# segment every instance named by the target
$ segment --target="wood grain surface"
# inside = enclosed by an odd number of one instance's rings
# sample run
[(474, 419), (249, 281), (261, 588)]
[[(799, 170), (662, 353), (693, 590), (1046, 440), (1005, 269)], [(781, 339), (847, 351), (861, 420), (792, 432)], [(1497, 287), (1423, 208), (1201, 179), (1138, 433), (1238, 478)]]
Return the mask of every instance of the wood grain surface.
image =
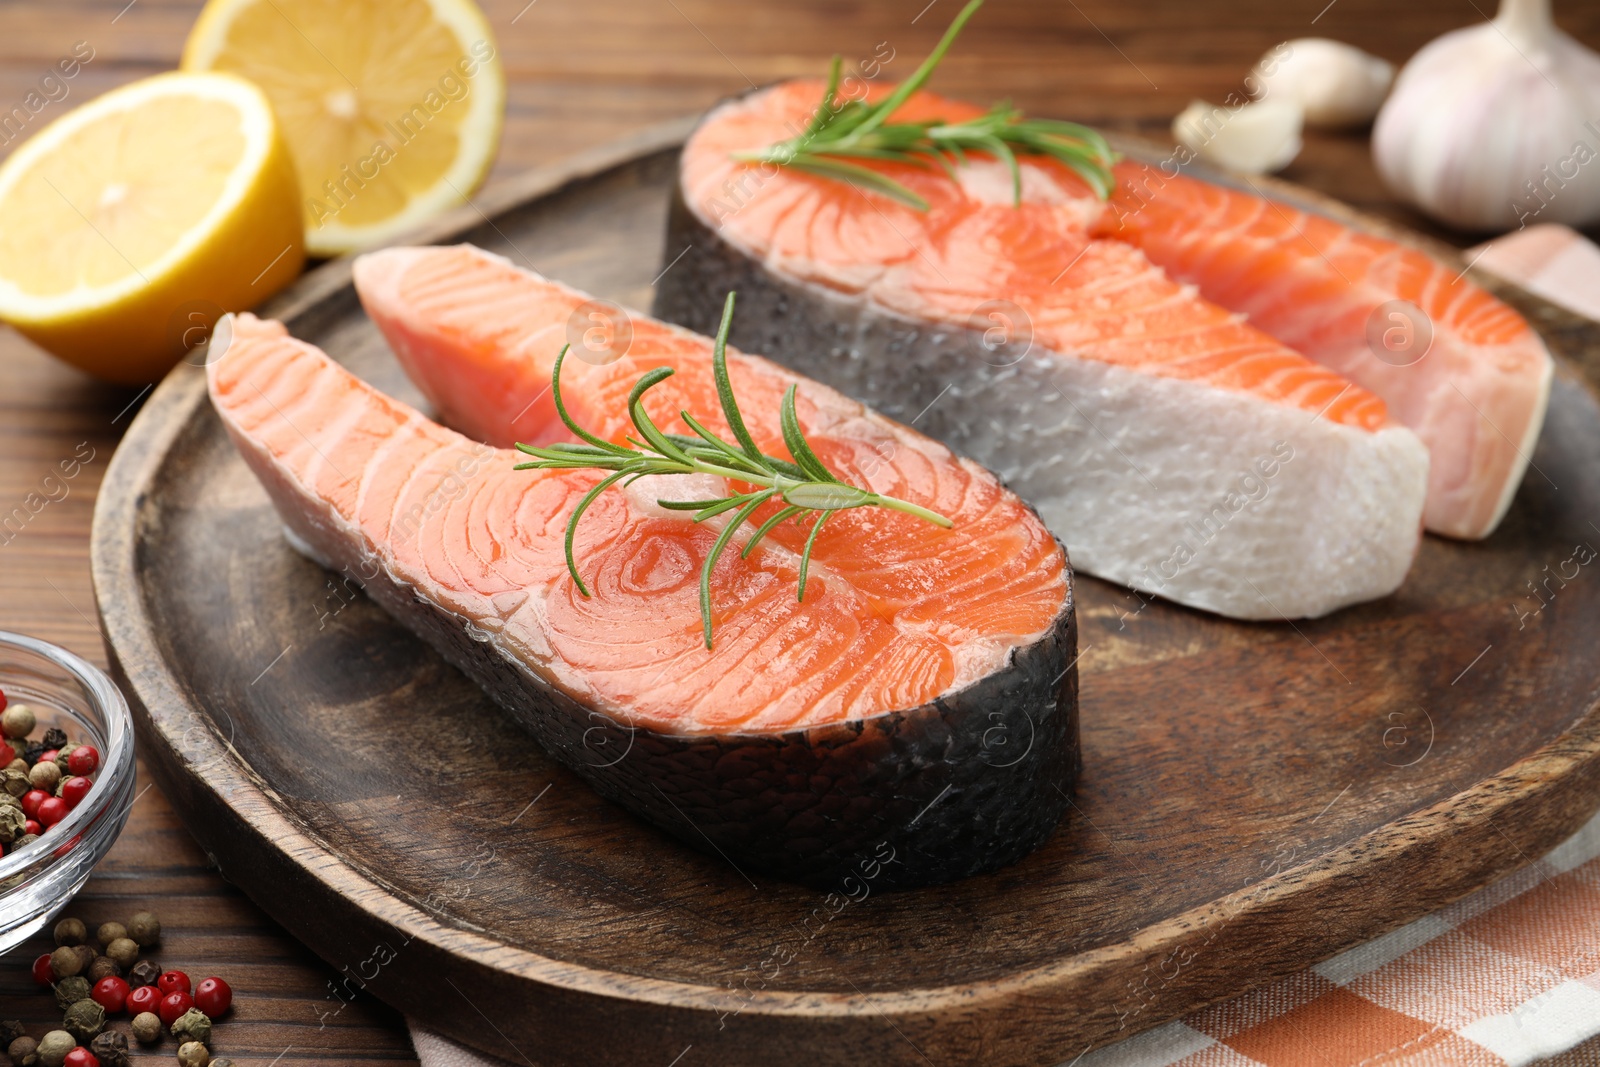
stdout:
[[(510, 112), (495, 179), (502, 179), (665, 118), (695, 111), (748, 84), (815, 72), (828, 54), (863, 55), (885, 40), (903, 57), (920, 57), (952, 13), (944, 4), (840, 2), (751, 3), (726, 0), (498, 0), (485, 5), (508, 67)], [(939, 89), (985, 101), (1004, 93), (1035, 112), (1160, 134), (1173, 114), (1194, 95), (1217, 99), (1238, 85), (1250, 63), (1277, 40), (1311, 34), (1337, 36), (1398, 62), (1435, 35), (1486, 16), (1486, 0), (1351, 1), (1207, 0), (993, 0), (940, 74)], [(223, 1049), (241, 1064), (415, 1063), (398, 1017), (365, 995), (331, 1020), (333, 971), (266, 918), (208, 864), (159, 789), (138, 800), (127, 831), (86, 890), (80, 912), (91, 921), (147, 907), (161, 911), (170, 930), (162, 961), (228, 976), (238, 992), (236, 1015), (219, 1031)], [(0, 513), (20, 504), (57, 462), (87, 442), (96, 458), (20, 531), (0, 532), (0, 626), (51, 639), (103, 663), (86, 564), (90, 513), (107, 461), (145, 392), (100, 386), (65, 368), (7, 331), (0, 334)], [(172, 67), (200, 3), (185, 0), (10, 0), (0, 8), (0, 105), (9, 110), (77, 40), (96, 50), (66, 99), (40, 114), (40, 120), (118, 84)], [(1418, 226), (1419, 219), (1384, 195), (1360, 135), (1314, 135), (1286, 176), (1382, 215)], [(0, 1017), (23, 1017), (36, 1027), (50, 1020), (49, 1002), (32, 993), (25, 971), (31, 951), (18, 951), (0, 965)], [(1600, 46), (1600, 7), (1557, 0), (1557, 21), (1591, 47)], [(1458, 245), (1472, 238), (1440, 234)]]

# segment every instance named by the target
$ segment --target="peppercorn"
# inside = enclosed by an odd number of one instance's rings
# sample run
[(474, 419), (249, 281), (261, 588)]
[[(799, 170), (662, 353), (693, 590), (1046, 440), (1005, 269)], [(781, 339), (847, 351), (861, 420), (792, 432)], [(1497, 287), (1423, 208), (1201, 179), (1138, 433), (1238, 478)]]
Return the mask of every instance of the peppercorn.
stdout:
[(29, 706), (22, 704), (8, 706), (0, 717), (0, 734), (9, 739), (26, 739), (37, 726), (36, 716)]
[(191, 1008), (170, 1025), (172, 1035), (181, 1042), (196, 1041), (208, 1046), (211, 1038), (212, 1024), (211, 1019), (198, 1009)]
[(72, 946), (80, 961), (79, 974), (84, 974), (99, 954), (94, 947), (88, 944)]
[(53, 973), (58, 981), (77, 974), (82, 970), (82, 962), (74, 947), (63, 945), (55, 950), (51, 955), (51, 968)]
[(9, 844), (26, 835), (27, 831), (27, 817), (19, 806), (3, 805), (0, 809), (0, 844)]
[(32, 788), (29, 776), (29, 772), (8, 767), (0, 773), (0, 788), (15, 797), (20, 797)]
[(96, 939), (103, 945), (108, 945), (114, 940), (127, 936), (127, 931), (125, 926), (119, 922), (112, 921), (100, 924), (96, 932)]
[(89, 998), (76, 1002), (67, 1009), (62, 1026), (82, 1044), (88, 1043), (105, 1028), (106, 1010), (98, 1003)]
[(67, 735), (61, 728), (48, 728), (42, 737), (42, 742), (45, 748), (59, 750), (67, 744)]
[(59, 1010), (64, 1012), (77, 1002), (90, 997), (91, 989), (90, 983), (84, 978), (80, 976), (71, 976), (61, 980), (54, 988), (55, 997)]
[(233, 1061), (227, 1057), (220, 1057), (210, 1061), (209, 1067), (234, 1067)]
[(47, 748), (42, 741), (35, 741), (29, 743), (22, 752), (22, 757), (28, 764), (32, 765), (38, 762), (40, 758)]
[(137, 961), (139, 957), (139, 945), (127, 936), (112, 941), (106, 946), (105, 955), (119, 966), (125, 969), (131, 968)]
[(143, 1012), (136, 1015), (131, 1022), (131, 1029), (134, 1036), (140, 1043), (147, 1045), (159, 1042), (162, 1035), (162, 1026), (159, 1017), (151, 1012)]
[(41, 1061), (37, 1051), (38, 1045), (33, 1039), (25, 1036), (20, 1036), (9, 1043), (7, 1052), (13, 1067), (38, 1067)]
[(55, 763), (47, 762), (38, 762), (28, 773), (28, 779), (32, 788), (53, 794), (61, 782), (61, 773), (59, 768)]
[(37, 1044), (37, 1053), (42, 1067), (63, 1067), (67, 1053), (78, 1046), (78, 1042), (71, 1034), (61, 1030), (48, 1032)]
[(12, 843), (11, 853), (19, 849), (31, 844), (38, 839), (39, 835), (35, 834), (29, 833), (15, 839)]
[(74, 946), (82, 944), (88, 939), (88, 933), (87, 928), (81, 920), (69, 917), (61, 919), (55, 926), (53, 932), (55, 942), (57, 946)]
[(159, 977), (162, 972), (160, 967), (154, 960), (140, 960), (128, 971), (126, 976), (132, 989), (144, 986), (155, 986)]
[(100, 1061), (101, 1067), (129, 1067), (128, 1042), (126, 1036), (117, 1031), (106, 1031), (94, 1038), (90, 1045), (90, 1051)]
[(0, 1024), (0, 1044), (9, 1047), (11, 1042), (25, 1035), (25, 1030), (22, 1023), (17, 1020), (2, 1020)]
[(140, 947), (147, 948), (157, 945), (160, 941), (161, 925), (156, 916), (148, 912), (141, 912), (134, 915), (127, 924), (129, 937)]
[(97, 956), (91, 963), (85, 975), (87, 979), (92, 985), (107, 977), (117, 977), (121, 975), (121, 966), (107, 956)]
[(7, 764), (6, 769), (24, 774), (28, 774), (32, 766), (22, 756), (18, 756)]
[(177, 1055), (178, 1064), (182, 1067), (207, 1067), (210, 1063), (210, 1054), (206, 1046), (198, 1042), (189, 1042), (180, 1046)]

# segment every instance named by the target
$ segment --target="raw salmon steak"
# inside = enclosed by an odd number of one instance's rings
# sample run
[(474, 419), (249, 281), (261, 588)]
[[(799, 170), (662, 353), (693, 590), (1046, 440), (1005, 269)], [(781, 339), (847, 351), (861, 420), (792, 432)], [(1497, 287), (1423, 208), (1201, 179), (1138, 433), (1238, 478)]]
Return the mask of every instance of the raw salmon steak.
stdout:
[[(1133, 243), (1105, 235), (1108, 211), (1069, 170), (1051, 160), (1024, 158), (1020, 206), (1004, 165), (973, 156), (955, 172), (875, 160), (870, 165), (911, 188), (930, 205), (925, 212), (843, 183), (770, 165), (737, 162), (730, 153), (771, 145), (805, 125), (821, 94), (821, 83), (797, 81), (728, 102), (708, 115), (684, 148), (665, 255), (673, 264), (657, 285), (656, 315), (698, 330), (711, 325), (716, 292), (739, 289), (744, 312), (734, 325), (734, 340), (843, 390), (989, 466), (1034, 506), (1070, 549), (1077, 569), (1193, 606), (1244, 619), (1315, 616), (1393, 592), (1403, 580), (1418, 545), (1428, 476), (1427, 449), (1380, 398), (1166, 273)], [(979, 110), (921, 92), (909, 98), (897, 117), (964, 120)]]
[[(720, 529), (655, 503), (727, 492), (721, 478), (653, 477), (604, 492), (584, 515), (575, 540), (575, 561), (592, 595), (580, 593), (564, 560), (563, 536), (572, 509), (603, 471), (512, 469), (527, 456), (472, 439), (570, 441), (549, 402), (550, 367), (582, 295), (468, 248), (387, 251), (360, 261), (362, 294), (416, 379), (471, 437), (446, 428), (361, 381), (276, 323), (238, 315), (207, 366), (212, 400), (237, 448), (269, 494), (293, 544), (322, 564), (367, 576), (366, 592), (472, 678), (594, 789), (689, 844), (741, 869), (833, 887), (849, 876), (880, 887), (936, 883), (1013, 862), (1044, 840), (1066, 808), (1077, 770), (1075, 634), (1070, 571), (1062, 548), (1028, 507), (977, 465), (831, 391), (762, 360), (729, 352), (730, 380), (760, 448), (785, 457), (777, 414), (784, 389), (798, 383), (798, 419), (819, 456), (845, 480), (940, 511), (953, 528), (877, 508), (835, 513), (817, 539), (803, 604), (796, 598), (798, 554), (809, 527), (782, 524), (747, 559), (725, 552), (713, 572), (714, 648), (704, 645), (698, 599), (699, 569)], [(643, 372), (663, 365), (677, 372), (644, 399), (658, 425), (676, 427), (685, 408), (722, 433), (706, 339), (639, 317), (628, 356), (604, 366), (568, 360), (561, 392), (582, 426), (619, 444), (627, 433), (626, 394)]]

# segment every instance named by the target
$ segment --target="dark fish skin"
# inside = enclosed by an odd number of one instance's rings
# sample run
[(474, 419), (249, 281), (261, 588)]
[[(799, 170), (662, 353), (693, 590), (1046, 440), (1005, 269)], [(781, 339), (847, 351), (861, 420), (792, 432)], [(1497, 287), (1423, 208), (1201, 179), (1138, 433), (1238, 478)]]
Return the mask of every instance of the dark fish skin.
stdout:
[(355, 547), (296, 525), (295, 537), (328, 567), (379, 573), (365, 585), (369, 596), (480, 686), (546, 749), (602, 795), (700, 851), (721, 857), (746, 875), (759, 873), (824, 889), (858, 892), (939, 884), (1012, 864), (1047, 839), (1068, 805), (1079, 771), (1077, 635), (1070, 567), (1063, 606), (1049, 628), (1033, 643), (1014, 648), (1004, 668), (930, 704), (830, 726), (799, 731), (687, 736), (628, 727), (561, 692), (486, 640), (475, 639), (465, 620), (440, 608), (388, 574), (357, 557)]

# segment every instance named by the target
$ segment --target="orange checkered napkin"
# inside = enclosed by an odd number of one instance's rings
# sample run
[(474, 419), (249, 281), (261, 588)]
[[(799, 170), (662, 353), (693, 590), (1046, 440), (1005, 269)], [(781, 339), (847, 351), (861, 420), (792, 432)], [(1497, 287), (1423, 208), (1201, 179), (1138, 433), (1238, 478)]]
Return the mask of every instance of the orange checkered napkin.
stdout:
[(1543, 1061), (1576, 1067), (1600, 1062), (1600, 815), (1582, 830), (1536, 863), (1444, 909), (1289, 978), (1081, 1057), (1072, 1067), (1514, 1067)]

